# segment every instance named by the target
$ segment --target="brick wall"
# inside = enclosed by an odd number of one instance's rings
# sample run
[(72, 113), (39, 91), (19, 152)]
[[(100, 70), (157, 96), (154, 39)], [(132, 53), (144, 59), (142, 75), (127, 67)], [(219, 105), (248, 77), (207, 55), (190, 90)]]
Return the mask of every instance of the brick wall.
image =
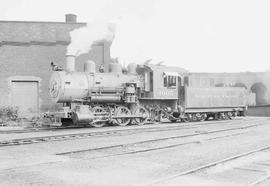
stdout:
[[(55, 107), (55, 104), (50, 99), (48, 89), (49, 80), (52, 72), (51, 70), (50, 63), (52, 61), (65, 68), (65, 59), (66, 49), (70, 41), (69, 31), (79, 27), (84, 26), (84, 24), (44, 23), (32, 23), (0, 22), (0, 105), (10, 105), (10, 89), (8, 89), (8, 82), (12, 76), (36, 77), (41, 79), (40, 84), (40, 108), (42, 112)], [(98, 67), (100, 63), (107, 63), (110, 59), (110, 54), (109, 50), (110, 44), (106, 43), (101, 43), (95, 46), (94, 46), (92, 51), (77, 58), (76, 61), (76, 70), (81, 71), (83, 70), (83, 63), (89, 59), (95, 61)]]

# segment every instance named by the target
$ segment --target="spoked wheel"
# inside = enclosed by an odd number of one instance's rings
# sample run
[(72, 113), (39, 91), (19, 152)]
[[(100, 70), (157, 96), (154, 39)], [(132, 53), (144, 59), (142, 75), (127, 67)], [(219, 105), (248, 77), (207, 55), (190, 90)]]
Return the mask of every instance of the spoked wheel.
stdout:
[[(123, 116), (131, 115), (131, 114), (130, 110), (126, 107), (121, 106), (119, 107), (115, 110), (115, 114), (113, 115), (118, 116), (120, 117)], [(126, 118), (125, 117), (121, 118), (116, 118), (114, 123), (117, 125), (121, 126), (125, 126), (130, 123), (131, 119), (130, 118)]]
[(170, 120), (173, 124), (174, 123), (178, 121), (181, 114), (178, 112), (173, 112), (172, 114), (173, 118), (171, 117), (170, 116)]
[(192, 118), (191, 121), (193, 122), (198, 121), (198, 117), (199, 119), (198, 114), (194, 114), (196, 113), (192, 114)]
[(194, 114), (185, 114), (187, 122), (188, 121), (189, 122), (193, 122), (198, 121), (199, 118), (197, 114), (193, 113)]
[(182, 121), (185, 122), (190, 122), (191, 120), (190, 114), (184, 114), (184, 118), (182, 118)]
[(149, 117), (149, 113), (145, 108), (141, 106), (137, 106), (133, 111), (132, 113), (135, 115), (138, 115), (142, 117), (140, 118), (135, 118), (134, 117), (133, 122), (138, 125), (142, 125), (146, 122)]
[(154, 122), (159, 121), (159, 115), (157, 111), (155, 110), (157, 109), (151, 109), (149, 112), (149, 118), (151, 122)]
[(226, 120), (230, 120), (231, 119), (231, 115), (230, 112), (226, 112), (225, 114), (224, 112), (224, 119)]
[(228, 112), (227, 115), (228, 119), (231, 120), (233, 116), (233, 113), (232, 112)]
[[(95, 106), (97, 107), (94, 107), (92, 111), (93, 111), (94, 116), (103, 116), (106, 111), (105, 109), (99, 106)], [(89, 123), (92, 127), (100, 128), (98, 127), (102, 127), (107, 124), (105, 123), (107, 122), (103, 121), (95, 120)]]
[(200, 115), (200, 121), (205, 121), (207, 117), (207, 114), (204, 113)]
[(166, 122), (168, 118), (165, 111), (164, 110), (160, 110), (159, 113), (159, 122), (164, 122), (164, 119)]
[(226, 120), (226, 118), (225, 113), (219, 113), (218, 116), (218, 120)]

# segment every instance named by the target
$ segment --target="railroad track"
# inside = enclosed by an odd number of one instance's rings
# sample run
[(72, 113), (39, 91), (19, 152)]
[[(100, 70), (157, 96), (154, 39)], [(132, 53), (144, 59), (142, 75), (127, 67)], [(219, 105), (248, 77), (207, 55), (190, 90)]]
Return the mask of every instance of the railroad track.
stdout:
[[(111, 154), (107, 155), (96, 156), (92, 158), (87, 158), (89, 159), (104, 158), (104, 157), (115, 156), (131, 154), (140, 153), (159, 150), (172, 148), (184, 145), (200, 143), (202, 141), (200, 140), (194, 140), (186, 142), (184, 142), (178, 143), (180, 142), (174, 143), (173, 141), (169, 142), (167, 141), (183, 138), (193, 137), (201, 135), (208, 135), (221, 133), (234, 131), (247, 129), (259, 126), (260, 125), (252, 125), (244, 127), (239, 127), (224, 129), (219, 130), (207, 131), (185, 135), (179, 135), (161, 138), (155, 139), (146, 140), (130, 143), (121, 144), (90, 149), (82, 150), (71, 151), (59, 153), (55, 154), (58, 155), (65, 155), (76, 154), (86, 152), (93, 152), (104, 151), (108, 150)], [(143, 149), (135, 150), (129, 147), (139, 146), (138, 145), (155, 143), (157, 142), (166, 142), (166, 145), (164, 145), (160, 147), (147, 148)], [(243, 132), (237, 132), (239, 133), (227, 134), (219, 136), (215, 136), (210, 138), (205, 139), (207, 140), (211, 140), (233, 136), (243, 134)], [(124, 151), (117, 152), (115, 153), (111, 153), (112, 149), (116, 149), (118, 148), (126, 148)], [(171, 143), (173, 144), (169, 145), (167, 145)], [(126, 150), (126, 149), (130, 149), (131, 150)]]
[(85, 129), (90, 128), (92, 127), (78, 126), (70, 126), (66, 127), (60, 126), (56, 126), (58, 127), (47, 127), (37, 128), (39, 127), (35, 128), (29, 128), (18, 130), (19, 129), (11, 130), (0, 130), (0, 134), (5, 134), (22, 133), (29, 133), (38, 132), (51, 131), (64, 130), (81, 129)]
[[(0, 134), (4, 134), (23, 133), (32, 133), (36, 132), (53, 131), (60, 131), (64, 130), (81, 129), (98, 129), (88, 126), (65, 126), (67, 127), (59, 126), (53, 126), (51, 127), (33, 128), (29, 128), (20, 130), (16, 129), (17, 130), (0, 130)], [(192, 126), (209, 125), (221, 123), (227, 123), (230, 121), (240, 120), (240, 121), (244, 119), (242, 118), (237, 119), (227, 120), (216, 120), (200, 122), (200, 121), (184, 123), (176, 123), (179, 124), (179, 127)], [(128, 125), (123, 127), (124, 126), (118, 127), (121, 128), (125, 128), (129, 129), (131, 127), (137, 127), (137, 125)], [(117, 128), (114, 126), (107, 126), (105, 127), (102, 128)], [(143, 125), (146, 126), (154, 125), (156, 124), (150, 123)], [(171, 124), (171, 122), (165, 122), (161, 124)], [(254, 119), (251, 119), (258, 121), (258, 118)], [(141, 126), (140, 130), (142, 128)], [(156, 128), (158, 128), (157, 126)]]
[[(62, 153), (58, 153), (55, 155), (69, 155), (76, 154), (76, 158), (78, 153), (88, 152), (101, 151), (109, 150), (119, 148), (127, 148), (127, 149), (132, 146), (137, 146), (143, 144), (151, 143), (161, 141), (169, 140), (178, 138), (182, 138), (179, 136), (174, 136), (172, 137), (164, 138), (156, 140), (150, 140), (137, 142), (126, 144), (117, 145), (111, 146), (102, 147), (98, 148), (83, 150), (75, 151), (71, 151)], [(105, 157), (119, 156), (124, 155), (141, 153), (153, 151), (166, 149), (173, 148), (185, 145), (192, 144), (197, 144), (201, 143), (201, 140), (194, 140), (194, 141), (179, 143), (164, 146), (160, 147), (149, 148), (141, 150), (123, 150), (126, 152), (113, 153), (108, 155), (104, 155), (98, 156), (94, 155), (94, 157), (87, 158), (87, 160), (92, 159), (107, 158)], [(242, 134), (244, 133), (235, 133), (237, 134), (225, 135), (221, 136), (207, 139), (205, 140), (211, 140), (221, 138), (229, 137)]]
[(162, 131), (179, 130), (188, 129), (193, 127), (188, 127), (182, 128), (178, 126), (169, 126), (160, 128), (162, 127), (147, 128), (141, 129), (139, 128), (135, 129), (131, 129), (106, 131), (97, 132), (77, 133), (70, 134), (56, 135), (50, 135), (38, 137), (22, 138), (14, 139), (10, 140), (0, 141), (0, 147), (9, 146), (19, 145), (23, 145), (37, 143), (54, 141), (58, 141), (69, 140), (87, 138), (92, 137), (96, 137), (109, 136), (107, 135), (114, 136), (120, 136), (130, 134), (134, 134), (144, 132), (155, 132)]
[[(189, 129), (195, 126), (196, 125), (187, 125), (185, 126), (173, 126), (161, 127), (143, 128), (123, 129), (119, 130), (103, 131), (96, 132), (76, 133), (71, 134), (55, 135), (49, 135), (38, 137), (21, 138), (15, 139), (10, 140), (0, 141), (0, 147), (31, 144), (57, 141), (70, 140), (86, 138), (92, 137), (113, 136), (121, 136), (129, 134), (134, 134), (139, 133), (164, 131), (177, 130)], [(252, 125), (248, 125), (246, 126), (227, 129), (215, 131), (215, 132), (219, 132), (232, 130), (236, 130), (265, 125), (268, 125), (266, 124), (256, 124)], [(176, 136), (176, 138), (180, 138), (195, 136), (200, 135), (203, 133), (210, 133), (208, 132), (202, 131), (193, 134)], [(213, 122), (209, 122), (209, 124), (221, 124), (219, 122), (221, 122), (225, 122), (223, 121), (212, 123)], [(228, 124), (228, 120), (226, 125), (231, 124), (233, 124), (233, 120), (229, 123)], [(197, 124), (200, 125), (206, 125), (204, 124)]]
[[(81, 126), (72, 126), (64, 127), (60, 126), (58, 127), (51, 127), (37, 128), (33, 128), (18, 130), (0, 130), (0, 134), (5, 134), (22, 133), (31, 133), (36, 132), (53, 131), (69, 130), (76, 129), (97, 129), (97, 128)], [(127, 126), (119, 126), (119, 128), (127, 128), (128, 131), (129, 129), (129, 127), (133, 127), (136, 125), (129, 125)], [(114, 126), (106, 126), (101, 129), (108, 128), (117, 128)], [(178, 123), (182, 126), (180, 127), (186, 126), (190, 126), (189, 124), (185, 124), (181, 123), (182, 124)], [(154, 124), (147, 124), (143, 125), (146, 126), (152, 125)], [(196, 125), (202, 125), (200, 124), (193, 124)], [(223, 121), (217, 121), (220, 122), (225, 122)], [(208, 121), (206, 124), (207, 125)], [(154, 127), (157, 128), (159, 127)], [(166, 124), (165, 122), (164, 124)], [(136, 128), (135, 129), (136, 131)]]
[[(171, 180), (185, 176), (190, 176), (194, 174), (197, 174), (201, 172), (206, 171), (217, 166), (223, 166), (225, 167), (227, 163), (231, 163), (233, 161), (246, 158), (249, 156), (254, 155), (258, 154), (256, 153), (266, 152), (270, 153), (270, 145), (268, 146), (263, 147), (253, 150), (249, 151), (235, 155), (216, 161), (210, 163), (182, 172), (167, 176), (167, 177), (156, 180), (153, 182), (146, 185), (163, 185), (167, 182)], [(247, 186), (257, 186), (259, 185), (270, 178), (270, 173), (266, 171), (263, 170), (261, 171), (266, 173), (266, 175), (248, 184), (244, 184)], [(260, 171), (258, 170), (254, 170), (250, 169), (250, 171)], [(268, 166), (270, 165), (268, 164), (267, 164)]]

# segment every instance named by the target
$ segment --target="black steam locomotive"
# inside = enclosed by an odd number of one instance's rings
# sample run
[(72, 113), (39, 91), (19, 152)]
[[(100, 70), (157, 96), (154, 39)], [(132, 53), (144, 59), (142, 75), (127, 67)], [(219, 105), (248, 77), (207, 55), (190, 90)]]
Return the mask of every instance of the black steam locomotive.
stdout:
[(75, 56), (67, 56), (67, 67), (65, 71), (62, 70), (54, 71), (50, 81), (50, 94), (53, 100), (57, 103), (62, 103), (63, 107), (55, 116), (61, 119), (62, 123), (70, 121), (74, 124), (88, 124), (95, 127), (101, 127), (108, 124), (124, 126), (131, 123), (141, 125), (147, 122), (160, 121), (165, 119), (172, 122), (181, 121), (199, 121), (211, 118), (216, 119), (228, 119), (237, 115), (243, 115), (247, 104), (247, 93), (244, 88), (230, 87), (214, 87), (202, 88), (189, 86), (189, 74), (186, 70), (176, 67), (169, 67), (161, 65), (139, 65), (131, 63), (124, 72), (120, 63), (110, 63), (109, 72), (96, 72), (96, 66), (94, 62), (88, 60), (84, 65), (84, 71), (81, 72), (75, 71)]

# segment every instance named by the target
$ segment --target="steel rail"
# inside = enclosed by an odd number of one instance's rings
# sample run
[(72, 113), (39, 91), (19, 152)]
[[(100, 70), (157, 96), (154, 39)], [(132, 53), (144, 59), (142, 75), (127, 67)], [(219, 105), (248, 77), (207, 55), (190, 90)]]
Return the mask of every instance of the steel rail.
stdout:
[[(63, 127), (65, 126), (48, 127), (36, 128), (31, 128), (19, 130), (18, 129), (12, 130), (0, 130), (0, 134), (22, 133), (27, 133), (38, 132), (63, 130), (82, 129), (90, 129), (93, 127), (89, 126), (82, 126), (78, 125), (80, 126), (69, 126)], [(213, 125), (223, 123), (231, 124), (233, 122), (237, 120), (234, 119), (230, 120), (216, 120), (204, 121), (186, 122), (177, 122), (173, 124), (181, 124), (178, 126), (171, 126), (174, 127), (179, 127), (194, 126), (209, 125)], [(127, 127), (132, 127), (137, 125), (128, 125), (126, 126), (121, 126), (121, 128), (128, 128), (128, 129), (126, 130), (131, 130), (144, 129), (146, 128), (137, 128), (131, 129), (129, 128)], [(144, 126), (154, 125), (156, 124), (150, 123), (152, 124), (148, 123), (149, 124), (144, 124)], [(109, 125), (104, 128), (115, 128), (115, 126), (109, 126)], [(159, 123), (162, 124), (169, 124), (172, 122), (165, 122), (163, 123)], [(242, 117), (240, 121), (244, 121), (242, 119)], [(154, 127), (157, 128), (161, 128), (159, 127)]]
[[(130, 129), (122, 130), (101, 131), (96, 132), (78, 133), (69, 134), (55, 135), (50, 135), (38, 137), (22, 138), (14, 139), (10, 140), (0, 141), (0, 147), (31, 144), (36, 143), (55, 141), (71, 140), (78, 139), (93, 137), (100, 137), (108, 135), (116, 135), (121, 136), (129, 134), (134, 134), (142, 132), (153, 132), (164, 131), (177, 130), (190, 129), (185, 127), (185, 128), (177, 126), (171, 127), (173, 126), (170, 126), (166, 127), (145, 128), (143, 128)], [(243, 129), (247, 128), (260, 126), (267, 125), (268, 123), (266, 124), (257, 124), (233, 128), (214, 131), (214, 132), (225, 131)], [(183, 135), (177, 136), (177, 138), (182, 137), (180, 138), (187, 137), (188, 137), (200, 135), (203, 133), (210, 133), (208, 132), (203, 131), (201, 132), (187, 135)]]
[[(242, 153), (229, 157), (216, 161), (210, 163), (194, 168), (182, 172), (167, 176), (167, 177), (156, 180), (153, 182), (146, 185), (150, 185), (161, 184), (167, 181), (180, 177), (189, 175), (194, 174), (201, 171), (226, 163), (240, 158), (243, 158), (250, 155), (261, 152), (265, 151), (270, 150), (270, 145), (268, 146), (263, 147), (253, 150)], [(268, 175), (263, 178), (255, 182), (250, 184), (249, 186), (253, 186), (258, 184), (270, 178), (270, 175)]]
[[(262, 125), (252, 125), (244, 127), (239, 127), (226, 129), (210, 131), (205, 131), (201, 133), (196, 133), (185, 135), (179, 135), (162, 138), (153, 139), (140, 141), (136, 142), (128, 143), (121, 144), (108, 146), (96, 148), (87, 149), (81, 150), (71, 151), (59, 153), (55, 154), (57, 155), (66, 155), (70, 154), (86, 152), (102, 150), (117, 148), (121, 147), (130, 146), (146, 143), (150, 143), (155, 142), (181, 138), (192, 137), (201, 135), (205, 135), (218, 133), (225, 132), (229, 131), (240, 130), (261, 126)], [(199, 141), (197, 140), (193, 141), (185, 143), (179, 143), (174, 145), (170, 145), (162, 147), (159, 147), (143, 150), (129, 152), (125, 152), (120, 154), (117, 154), (115, 155), (131, 154), (143, 152), (158, 150), (175, 147), (187, 144), (194, 143), (198, 143), (201, 141)], [(216, 137), (208, 139), (209, 140), (218, 139), (223, 137), (225, 136), (218, 136), (220, 137)], [(230, 135), (224, 135), (226, 136), (224, 137), (236, 135), (234, 134), (232, 134)]]

